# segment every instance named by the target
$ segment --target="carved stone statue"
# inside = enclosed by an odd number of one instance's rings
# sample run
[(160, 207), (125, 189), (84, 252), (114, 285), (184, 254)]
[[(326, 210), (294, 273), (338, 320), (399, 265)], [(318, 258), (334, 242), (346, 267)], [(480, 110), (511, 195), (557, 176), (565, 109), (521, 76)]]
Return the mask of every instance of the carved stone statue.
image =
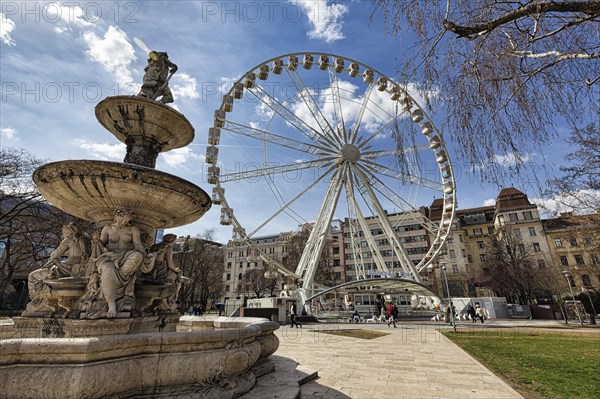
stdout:
[(172, 94), (168, 86), (168, 82), (170, 78), (178, 69), (177, 65), (170, 61), (166, 52), (151, 51), (149, 54), (148, 64), (146, 68), (140, 93), (137, 95), (139, 96), (155, 100), (159, 97), (163, 96), (159, 101), (164, 104), (171, 103), (174, 101)]
[[(46, 306), (42, 299), (42, 291), (49, 289), (45, 283), (46, 280), (62, 278), (71, 276), (75, 269), (84, 265), (88, 258), (90, 253), (89, 246), (89, 239), (83, 236), (80, 229), (72, 221), (63, 227), (63, 238), (58, 247), (49, 257), (49, 261), (40, 268), (30, 273), (28, 279), (28, 287), (31, 300), (27, 307), (27, 311), (31, 312), (40, 310), (45, 308)], [(66, 259), (60, 260), (65, 255)]]
[(155, 253), (146, 254), (146, 250), (142, 244), (139, 229), (129, 224), (132, 217), (132, 212), (124, 209), (116, 209), (113, 223), (104, 227), (100, 234), (100, 238), (95, 240), (92, 245), (96, 256), (90, 259), (92, 269), (90, 274), (86, 293), (82, 299), (87, 318), (96, 318), (101, 317), (114, 318), (119, 311), (127, 312), (132, 309), (134, 297), (134, 285), (137, 271), (148, 273), (152, 271), (156, 257)]
[(165, 234), (163, 238), (162, 242), (153, 245), (150, 249), (151, 253), (156, 253), (156, 259), (154, 268), (151, 274), (146, 275), (156, 281), (161, 282), (167, 286), (160, 293), (159, 298), (163, 299), (159, 309), (172, 310), (177, 310), (176, 300), (182, 284), (189, 282), (189, 278), (183, 276), (181, 271), (175, 264), (173, 260), (173, 246), (177, 237), (175, 234)]

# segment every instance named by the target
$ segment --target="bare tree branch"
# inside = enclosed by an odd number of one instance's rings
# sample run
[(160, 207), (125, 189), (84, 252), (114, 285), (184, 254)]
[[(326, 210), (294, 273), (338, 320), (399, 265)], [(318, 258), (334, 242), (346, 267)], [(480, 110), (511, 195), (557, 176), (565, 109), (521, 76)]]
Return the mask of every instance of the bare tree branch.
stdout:
[(596, 18), (600, 13), (600, 2), (592, 0), (583, 2), (579, 1), (556, 2), (554, 1), (530, 3), (515, 10), (507, 13), (491, 21), (470, 26), (462, 26), (447, 20), (443, 21), (445, 28), (461, 37), (472, 39), (479, 35), (484, 35), (505, 24), (527, 16), (531, 16), (536, 14), (556, 12), (565, 13), (584, 13)]

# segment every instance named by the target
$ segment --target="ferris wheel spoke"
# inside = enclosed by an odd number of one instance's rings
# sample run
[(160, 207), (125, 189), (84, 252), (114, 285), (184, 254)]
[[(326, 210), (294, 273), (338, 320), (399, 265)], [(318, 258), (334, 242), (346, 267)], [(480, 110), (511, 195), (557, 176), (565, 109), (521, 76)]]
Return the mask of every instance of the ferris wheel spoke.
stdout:
[[(419, 210), (407, 200), (390, 189), (376, 176), (371, 174), (368, 170), (362, 169), (362, 172), (368, 177), (371, 187), (395, 206), (402, 212), (419, 212)], [(439, 233), (438, 223), (431, 220), (424, 214), (423, 217), (427, 223), (423, 225), (425, 229), (435, 236)], [(364, 192), (366, 188), (362, 187), (360, 191)]]
[(365, 151), (361, 153), (361, 157), (367, 159), (376, 159), (382, 157), (399, 155), (401, 153), (407, 154), (410, 153), (415, 153), (429, 149), (429, 145), (424, 144), (420, 145), (415, 145), (405, 148), (401, 151), (397, 148), (390, 150), (385, 150)]
[(370, 160), (365, 160), (364, 165), (366, 167), (373, 173), (375, 173), (398, 180), (404, 183), (409, 182), (440, 193), (443, 191), (443, 187), (442, 183), (421, 177), (407, 171), (400, 171), (381, 165)]
[(390, 118), (376, 131), (364, 140), (360, 140), (356, 144), (358, 145), (359, 149), (363, 150), (367, 148), (367, 144), (372, 140), (388, 130), (394, 127), (401, 114), (397, 114)]
[(296, 88), (298, 94), (302, 99), (308, 110), (319, 127), (321, 132), (341, 145), (342, 143), (335, 131), (323, 114), (320, 107), (316, 102), (312, 94), (306, 86), (297, 71), (293, 71), (286, 69), (291, 82), (293, 83)]
[(312, 284), (316, 270), (324, 245), (339, 198), (343, 183), (343, 168), (336, 168), (330, 183), (320, 210), (312, 229), (297, 267), (296, 274), (303, 279), (303, 288), (306, 289)]
[(365, 91), (363, 99), (361, 106), (350, 135), (350, 143), (354, 144), (360, 128), (364, 114), (367, 108), (374, 85), (369, 85)]
[(282, 165), (277, 165), (231, 173), (225, 173), (220, 175), (219, 180), (222, 183), (226, 182), (247, 180), (265, 176), (278, 175), (285, 173), (307, 169), (316, 168), (322, 168), (329, 167), (338, 157), (326, 157), (318, 160), (307, 161)]
[(415, 280), (420, 282), (420, 277), (404, 248), (400, 243), (389, 220), (386, 212), (369, 184), (368, 180), (364, 174), (360, 169), (356, 168), (355, 173), (358, 178), (362, 183), (365, 190), (366, 198), (363, 194), (365, 201), (370, 201), (376, 212), (381, 227), (392, 244), (392, 249), (400, 261), (404, 271), (412, 273)]
[(269, 223), (279, 215), (284, 212), (296, 201), (304, 195), (323, 180), (332, 173), (336, 166), (332, 166), (325, 172), (316, 180), (288, 202), (280, 205), (280, 209), (271, 216), (247, 236), (250, 238), (252, 237)]
[(336, 130), (342, 143), (348, 143), (348, 136), (346, 130), (341, 102), (339, 82), (337, 74), (333, 68), (329, 67), (328, 69), (329, 73), (330, 88), (332, 99), (334, 106), (335, 113), (337, 117), (336, 124)]
[(287, 123), (303, 135), (309, 139), (316, 143), (326, 144), (330, 146), (335, 145), (335, 142), (330, 139), (329, 136), (325, 135), (312, 127), (309, 124), (298, 117), (295, 112), (287, 108), (284, 103), (275, 98), (259, 85), (256, 85), (254, 88), (247, 90), (251, 93), (260, 101), (268, 107), (275, 113), (280, 116)]
[(313, 155), (318, 154), (322, 155), (327, 154), (331, 155), (331, 149), (326, 147), (319, 146), (309, 143), (289, 138), (285, 136), (270, 132), (266, 130), (255, 128), (236, 122), (225, 120), (223, 129), (233, 133), (279, 146), (288, 148)]
[(347, 197), (347, 203), (352, 205), (355, 216), (363, 232), (371, 253), (379, 270), (385, 272), (389, 272), (378, 246), (375, 241), (368, 223), (365, 218), (355, 197), (354, 178), (350, 168), (348, 170), (348, 175), (345, 184), (345, 189)]

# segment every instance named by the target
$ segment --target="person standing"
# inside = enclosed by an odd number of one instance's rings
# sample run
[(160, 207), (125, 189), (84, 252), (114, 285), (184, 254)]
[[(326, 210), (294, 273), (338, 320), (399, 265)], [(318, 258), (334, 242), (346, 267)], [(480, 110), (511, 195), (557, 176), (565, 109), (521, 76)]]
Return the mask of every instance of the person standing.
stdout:
[(476, 312), (472, 305), (470, 304), (469, 303), (467, 310), (467, 312), (472, 321), (472, 323), (475, 323), (477, 318)]
[(392, 323), (393, 323), (395, 329), (396, 327), (396, 325), (394, 315), (394, 307), (392, 303), (390, 302), (387, 308), (386, 315), (387, 316), (389, 317), (388, 326), (389, 328)]
[(293, 328), (295, 323), (296, 327), (297, 328), (302, 327), (302, 325), (301, 324), (297, 322), (296, 317), (297, 319), (297, 308), (296, 303), (293, 303), (290, 310), (291, 326), (291, 328)]
[(483, 308), (478, 304), (476, 306), (476, 311), (477, 317), (479, 317), (481, 321), (482, 325), (484, 323), (485, 313)]

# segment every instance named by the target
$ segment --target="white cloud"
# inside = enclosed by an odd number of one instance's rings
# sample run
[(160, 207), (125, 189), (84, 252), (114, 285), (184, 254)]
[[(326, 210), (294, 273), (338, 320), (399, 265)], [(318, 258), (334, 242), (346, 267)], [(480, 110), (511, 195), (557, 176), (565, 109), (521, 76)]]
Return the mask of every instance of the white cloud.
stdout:
[(11, 35), (12, 31), (15, 29), (15, 24), (10, 18), (6, 17), (4, 13), (0, 13), (0, 40), (6, 44), (10, 46), (14, 46), (15, 42)]
[(88, 31), (83, 34), (83, 39), (88, 46), (87, 52), (91, 59), (101, 64), (107, 72), (112, 73), (117, 82), (125, 86), (131, 84), (135, 84), (128, 66), (136, 59), (134, 48), (127, 39), (126, 33), (113, 26), (110, 25), (103, 38), (97, 36), (94, 32)]
[(600, 190), (580, 190), (570, 194), (569, 196), (559, 196), (547, 199), (539, 198), (532, 198), (530, 201), (545, 209), (545, 213), (549, 215), (565, 212), (572, 212), (576, 214), (583, 214), (596, 213), (598, 204), (600, 203)]
[(180, 166), (184, 164), (189, 160), (202, 160), (203, 157), (193, 153), (189, 147), (183, 147), (166, 152), (161, 154), (166, 164), (171, 167), (176, 167)]
[(180, 97), (185, 97), (195, 99), (199, 97), (197, 89), (197, 83), (196, 79), (185, 73), (182, 73), (173, 75), (171, 89), (173, 94), (175, 98)]
[(484, 206), (495, 206), (496, 202), (496, 199), (495, 199), (491, 198), (493, 199), (488, 199), (484, 200)]
[(308, 38), (323, 40), (328, 43), (346, 38), (342, 32), (343, 24), (343, 16), (350, 10), (347, 6), (339, 3), (335, 4), (328, 4), (327, 0), (317, 0), (313, 1), (292, 1), (297, 5), (306, 13), (312, 28), (307, 34)]
[[(50, 3), (44, 6), (45, 18), (51, 21), (56, 21), (57, 24), (63, 25), (58, 32), (61, 33), (68, 29), (64, 27), (64, 25), (71, 24), (77, 27), (82, 28), (90, 27), (99, 20), (99, 16), (91, 14), (90, 15), (86, 15), (81, 7), (71, 4), (62, 4), (59, 2), (53, 2), (55, 3)], [(89, 10), (94, 10), (96, 7), (90, 7)]]
[(518, 164), (522, 164), (528, 162), (531, 158), (531, 154), (526, 154), (528, 153), (522, 154), (508, 153), (503, 155), (499, 154), (495, 154), (493, 161), (498, 164), (505, 167), (513, 167)]
[[(388, 92), (371, 91), (368, 106), (363, 115), (361, 121), (361, 130), (370, 133), (375, 133), (394, 117), (396, 103), (390, 100)], [(341, 80), (338, 83), (340, 95), (340, 101), (344, 122), (346, 129), (352, 129), (356, 120), (359, 115), (363, 102), (365, 93), (358, 93), (359, 87), (350, 82)], [(331, 87), (328, 87), (318, 92), (314, 89), (306, 89), (313, 97), (321, 110), (322, 116), (332, 123), (338, 120), (338, 116), (336, 112), (336, 103), (332, 100), (334, 95)], [(295, 115), (317, 131), (321, 131), (315, 117), (299, 94), (298, 99), (289, 106)], [(386, 131), (381, 131), (376, 138), (382, 138), (386, 137)]]
[(103, 160), (115, 160), (122, 161), (126, 152), (126, 145), (122, 143), (117, 144), (99, 143), (93, 142), (89, 140), (83, 139), (76, 139), (75, 142), (79, 147), (90, 152), (97, 158)]
[(16, 138), (17, 132), (17, 130), (13, 128), (1, 128), (0, 131), (0, 138), (9, 140), (14, 139), (18, 140), (17, 136)]

